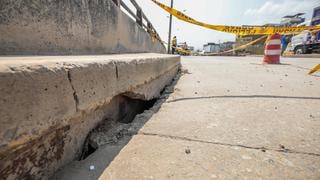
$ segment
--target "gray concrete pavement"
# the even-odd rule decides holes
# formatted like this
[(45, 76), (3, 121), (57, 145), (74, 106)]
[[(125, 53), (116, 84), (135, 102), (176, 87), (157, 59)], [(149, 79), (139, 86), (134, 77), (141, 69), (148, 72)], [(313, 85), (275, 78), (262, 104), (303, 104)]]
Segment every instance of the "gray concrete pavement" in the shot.
[[(125, 179), (129, 177), (151, 179), (208, 179), (212, 178), (227, 179), (320, 179), (320, 173), (320, 81), (319, 77), (307, 75), (308, 69), (320, 62), (320, 59), (283, 59), (282, 62), (290, 65), (260, 65), (260, 58), (206, 57), (187, 57), (182, 60), (183, 67), (191, 73), (182, 76), (177, 85), (175, 91), (161, 108), (146, 124), (135, 138), (126, 146), (105, 171), (101, 178), (114, 179)], [(189, 148), (191, 152), (189, 155), (184, 152)]]
[[(320, 59), (312, 58), (308, 59), (282, 58), (283, 65), (261, 65), (262, 58), (257, 57), (182, 57), (183, 68), (189, 70), (180, 79), (175, 87), (174, 91), (162, 105), (159, 111), (153, 115), (143, 127), (119, 153), (101, 174), (99, 179), (320, 179), (320, 74), (317, 73), (313, 76), (306, 75), (310, 68), (319, 63)], [(103, 162), (103, 157), (100, 152), (100, 156), (94, 155), (88, 160), (87, 164), (94, 164), (96, 158)]]
[(176, 90), (161, 109), (160, 113), (156, 114), (143, 128), (143, 132), (185, 137), (231, 144), (240, 144), (246, 146), (279, 149), (280, 145), (295, 151), (320, 154), (320, 110), (320, 78), (307, 75), (308, 69), (316, 64), (316, 60), (310, 61), (302, 59), (298, 60), (292, 59), (283, 62), (291, 65), (271, 65), (265, 66), (257, 64), (257, 58), (185, 58), (183, 62), (185, 67), (191, 74), (183, 76), (177, 85)]

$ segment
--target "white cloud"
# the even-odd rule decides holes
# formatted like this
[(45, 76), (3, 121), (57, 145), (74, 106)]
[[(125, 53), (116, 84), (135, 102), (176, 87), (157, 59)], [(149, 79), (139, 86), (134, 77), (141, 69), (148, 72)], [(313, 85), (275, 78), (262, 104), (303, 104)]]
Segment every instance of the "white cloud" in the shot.
[(319, 0), (285, 0), (280, 2), (268, 1), (266, 2), (261, 6), (257, 8), (250, 8), (245, 11), (244, 15), (252, 17), (255, 17), (256, 21), (262, 22), (265, 23), (271, 23), (271, 22), (275, 23), (280, 21), (281, 17), (286, 16), (284, 15), (289, 15), (302, 12), (303, 13), (307, 13), (307, 18), (310, 18), (311, 14), (311, 13), (315, 7), (320, 5)]

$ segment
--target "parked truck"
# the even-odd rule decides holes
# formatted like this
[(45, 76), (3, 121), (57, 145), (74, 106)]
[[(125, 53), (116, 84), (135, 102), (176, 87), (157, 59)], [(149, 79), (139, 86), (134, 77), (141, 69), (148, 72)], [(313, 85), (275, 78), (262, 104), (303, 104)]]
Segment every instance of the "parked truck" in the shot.
[(307, 31), (303, 31), (302, 33), (292, 37), (291, 42), (292, 49), (295, 55), (296, 54), (303, 54), (316, 53), (320, 53), (320, 41), (316, 39), (316, 34), (313, 34), (313, 32)]
[[(310, 31), (303, 31), (303, 32), (299, 34), (292, 37), (291, 41), (291, 45), (290, 49), (295, 53), (293, 54), (299, 54), (316, 53), (320, 53), (320, 32)], [(313, 14), (310, 24), (311, 25), (313, 26), (320, 25), (320, 6), (316, 8), (315, 7)]]

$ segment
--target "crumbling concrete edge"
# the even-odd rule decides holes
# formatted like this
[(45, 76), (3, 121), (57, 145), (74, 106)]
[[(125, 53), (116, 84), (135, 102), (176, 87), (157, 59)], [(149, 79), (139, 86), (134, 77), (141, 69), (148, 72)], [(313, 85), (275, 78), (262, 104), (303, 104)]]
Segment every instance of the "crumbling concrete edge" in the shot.
[[(147, 100), (155, 98), (159, 96), (161, 91), (174, 77), (180, 68), (180, 58), (174, 57), (174, 63), (161, 65), (161, 62), (167, 60), (160, 60), (157, 69), (162, 69), (161, 73), (157, 72), (153, 69), (149, 69), (150, 76), (143, 77), (144, 81), (140, 83), (132, 82), (127, 82), (127, 84), (121, 84), (124, 88), (114, 92), (100, 101), (97, 101), (93, 104), (81, 104), (81, 97), (79, 98), (79, 91), (78, 87), (80, 81), (83, 84), (84, 80), (74, 79), (77, 75), (74, 70), (83, 71), (75, 65), (69, 64), (63, 64), (64, 70), (59, 70), (59, 78), (64, 78), (63, 82), (69, 84), (65, 93), (67, 96), (68, 101), (71, 106), (66, 112), (66, 116), (59, 116), (64, 118), (55, 125), (50, 127), (44, 131), (24, 137), (23, 136), (16, 141), (12, 141), (8, 146), (2, 146), (0, 150), (0, 175), (9, 179), (22, 178), (27, 176), (33, 178), (47, 178), (55, 171), (81, 154), (80, 149), (89, 131), (97, 125), (104, 117), (103, 110), (113, 97), (122, 94), (132, 98)], [(110, 61), (107, 66), (111, 64), (109, 76), (117, 81), (122, 81), (125, 77), (122, 76), (125, 69), (120, 65), (114, 61)], [(31, 74), (32, 70), (25, 67), (19, 72), (15, 69), (10, 69), (19, 74), (19, 73), (28, 78), (30, 82), (36, 81), (38, 77)], [(136, 61), (132, 68), (141, 73), (143, 68), (139, 70), (134, 69), (146, 64), (147, 59), (142, 62)], [(49, 74), (56, 70), (48, 69), (44, 70)], [(75, 134), (79, 136), (78, 138), (72, 138)], [(124, 66), (128, 66), (127, 61)], [(151, 58), (150, 61), (156, 61)]]

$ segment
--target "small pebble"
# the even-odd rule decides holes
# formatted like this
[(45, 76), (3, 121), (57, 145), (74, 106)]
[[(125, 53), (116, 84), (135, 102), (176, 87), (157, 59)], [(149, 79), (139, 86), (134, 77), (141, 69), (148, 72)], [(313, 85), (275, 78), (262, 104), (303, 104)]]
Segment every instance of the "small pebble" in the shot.
[(275, 107), (276, 110), (279, 108)]
[(289, 74), (285, 74), (286, 78), (288, 75)]
[(188, 154), (192, 153), (191, 152), (189, 148), (187, 148), (186, 150), (185, 148), (185, 153)]
[(195, 94), (198, 94), (196, 91)]
[(90, 165), (89, 170), (92, 171), (96, 168), (95, 167), (94, 165)]
[(268, 162), (272, 164), (275, 162), (271, 159), (269, 159)]

